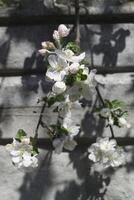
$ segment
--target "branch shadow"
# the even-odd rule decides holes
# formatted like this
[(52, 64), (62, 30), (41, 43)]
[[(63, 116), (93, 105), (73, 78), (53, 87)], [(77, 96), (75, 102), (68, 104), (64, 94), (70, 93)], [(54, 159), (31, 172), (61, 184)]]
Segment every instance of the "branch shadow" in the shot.
[(50, 167), (52, 152), (48, 152), (43, 160), (40, 165), (37, 172), (33, 171), (31, 173), (27, 172), (24, 177), (24, 181), (22, 185), (19, 189), (19, 191), (21, 194), (20, 200), (25, 200), (29, 199), (36, 200), (41, 200), (43, 195), (45, 194), (46, 195), (48, 191), (48, 188), (51, 187), (52, 181), (52, 176), (53, 176), (51, 172)]
[(117, 64), (118, 58), (118, 54), (124, 51), (126, 44), (126, 38), (130, 35), (130, 31), (123, 28), (119, 28), (118, 30), (114, 31), (114, 25), (101, 25), (100, 30), (100, 36), (99, 43), (96, 45), (94, 45), (92, 50), (94, 54), (99, 55), (99, 54), (103, 54), (102, 61), (102, 66), (105, 67), (115, 67)]

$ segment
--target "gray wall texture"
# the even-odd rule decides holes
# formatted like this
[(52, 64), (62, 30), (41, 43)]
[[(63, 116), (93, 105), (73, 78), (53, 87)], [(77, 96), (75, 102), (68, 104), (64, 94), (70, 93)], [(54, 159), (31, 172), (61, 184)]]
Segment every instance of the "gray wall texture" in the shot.
[[(115, 170), (110, 168), (106, 170), (101, 169), (94, 165), (88, 160), (87, 147), (77, 147), (76, 150), (70, 153), (64, 151), (61, 155), (57, 155), (49, 149), (46, 144), (40, 149), (39, 162), (39, 167), (31, 171), (23, 171), (18, 170), (12, 166), (10, 158), (5, 150), (5, 146), (0, 146), (0, 200), (93, 200), (134, 200), (134, 191), (133, 187), (134, 181), (134, 146), (128, 146), (124, 147), (128, 155), (127, 159), (128, 161), (126, 165)], [(32, 76), (10, 77), (0, 77), (0, 135), (1, 139), (14, 137), (18, 129), (22, 128), (32, 136), (34, 133), (41, 107), (41, 104), (37, 104), (38, 98), (44, 96), (52, 85), (45, 80), (45, 75), (36, 75)], [(105, 67), (134, 66), (134, 24), (117, 24), (109, 25), (104, 25), (80, 25), (81, 35), (81, 45), (82, 51), (86, 51), (86, 55), (93, 66), (99, 65)], [(38, 55), (37, 51), (41, 46), (41, 42), (50, 39), (53, 31), (58, 26), (49, 25), (39, 26), (30, 26), (4, 27), (0, 28), (0, 69), (22, 69), (45, 68), (42, 57)], [(105, 75), (97, 75), (97, 80), (102, 84), (101, 91), (104, 97), (113, 99), (118, 98), (125, 101), (129, 112), (129, 120), (132, 126), (130, 130), (124, 129), (120, 129), (114, 128), (117, 137), (134, 137), (134, 79), (134, 73)], [(91, 107), (87, 108), (80, 108), (77, 104), (73, 111), (74, 123), (80, 123), (82, 128), (82, 132), (80, 137), (106, 136), (110, 136), (109, 130), (105, 127), (105, 123), (94, 116), (91, 112)], [(123, 4), (118, 1), (95, 1), (86, 1), (92, 12), (100, 12), (104, 11), (104, 5), (117, 11), (122, 9), (127, 12), (133, 10), (132, 1)], [(30, 12), (37, 13), (47, 13), (49, 8), (51, 12), (57, 12), (53, 7), (52, 1), (41, 1), (24, 1), (26, 8), (22, 7), (15, 11), (26, 14)], [(45, 121), (56, 120), (51, 110), (46, 110), (44, 114)], [(45, 130), (40, 127), (39, 132), (40, 137), (46, 137)], [(74, 32), (71, 38), (75, 38)]]

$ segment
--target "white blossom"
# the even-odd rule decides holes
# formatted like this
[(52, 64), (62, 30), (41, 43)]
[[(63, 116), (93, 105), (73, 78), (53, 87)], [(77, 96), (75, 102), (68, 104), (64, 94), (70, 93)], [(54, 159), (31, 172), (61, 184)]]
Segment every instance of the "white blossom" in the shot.
[(124, 117), (120, 117), (118, 120), (119, 126), (123, 127), (130, 128), (131, 126)]
[(113, 140), (109, 140), (109, 138), (98, 138), (96, 142), (97, 143), (92, 144), (89, 149), (89, 159), (93, 161), (94, 162), (99, 162), (105, 168), (110, 166), (115, 167), (117, 167), (123, 164), (124, 164), (125, 160), (125, 154), (122, 148), (117, 146), (117, 144), (116, 140), (112, 139)]
[(68, 135), (65, 135), (61, 137), (57, 138), (53, 140), (53, 145), (55, 149), (55, 152), (59, 154), (60, 153), (62, 152), (63, 148), (70, 151), (74, 150), (75, 146), (76, 148), (77, 143), (74, 139), (74, 138), (79, 132), (80, 127), (78, 126), (72, 125), (71, 114), (71, 112), (68, 112), (65, 117), (63, 121), (63, 127), (68, 131)]
[(76, 63), (74, 62), (78, 63), (82, 61), (85, 57), (85, 52), (80, 54), (81, 55), (75, 56), (74, 52), (68, 49), (66, 50), (61, 50), (57, 49), (56, 51), (55, 49), (55, 53), (61, 58), (69, 62)]
[(69, 135), (67, 136), (63, 136), (59, 138), (54, 139), (53, 142), (53, 147), (55, 148), (55, 152), (58, 154), (60, 154), (63, 150), (63, 148), (70, 151), (73, 151), (77, 144), (76, 141), (70, 138)]
[(59, 94), (64, 92), (66, 90), (66, 86), (64, 82), (62, 81), (58, 81), (53, 85), (52, 90), (55, 94)]
[[(88, 73), (86, 69), (84, 73), (83, 71), (83, 74), (87, 75), (87, 80), (83, 81), (76, 82), (71, 88), (69, 88), (67, 92), (68, 92), (70, 100), (72, 101), (76, 101), (81, 97), (85, 98), (87, 100), (91, 100), (93, 95), (94, 95), (96, 91), (95, 92), (96, 83), (94, 79), (94, 78), (92, 70), (88, 75)], [(91, 74), (91, 78), (90, 76)]]
[(72, 107), (73, 103), (74, 102), (70, 101), (69, 95), (66, 95), (65, 97), (65, 101), (64, 102), (60, 102), (59, 107), (58, 105), (58, 110), (61, 117), (64, 118), (65, 117), (67, 113), (69, 113)]
[(6, 148), (9, 152), (12, 158), (12, 163), (19, 168), (22, 167), (37, 167), (38, 165), (38, 160), (36, 156), (38, 155), (32, 155), (31, 153), (32, 149), (32, 145), (30, 143), (30, 139), (28, 138), (24, 138), (23, 137), (22, 142), (19, 142), (15, 139), (13, 139), (13, 143), (11, 144), (6, 145)]
[(47, 70), (46, 75), (49, 79), (56, 81), (62, 81), (64, 78), (66, 74), (66, 67), (68, 67), (68, 65), (65, 59), (60, 58), (55, 55), (50, 55), (48, 58), (48, 63), (49, 61), (50, 68)]
[(69, 35), (70, 29), (68, 29), (64, 24), (60, 24), (62, 25), (59, 25), (58, 30), (59, 36), (62, 37), (67, 37)]

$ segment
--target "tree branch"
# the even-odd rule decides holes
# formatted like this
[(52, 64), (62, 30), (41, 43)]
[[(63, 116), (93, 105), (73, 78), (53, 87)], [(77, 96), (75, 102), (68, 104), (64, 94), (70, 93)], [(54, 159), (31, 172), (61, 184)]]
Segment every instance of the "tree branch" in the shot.
[[(100, 87), (96, 86), (96, 91), (100, 100), (104, 107), (104, 104), (105, 106), (103, 98), (99, 90), (99, 88)], [(110, 129), (111, 133), (111, 137), (114, 138), (115, 138), (114, 133), (113, 127), (109, 124), (108, 126)]]

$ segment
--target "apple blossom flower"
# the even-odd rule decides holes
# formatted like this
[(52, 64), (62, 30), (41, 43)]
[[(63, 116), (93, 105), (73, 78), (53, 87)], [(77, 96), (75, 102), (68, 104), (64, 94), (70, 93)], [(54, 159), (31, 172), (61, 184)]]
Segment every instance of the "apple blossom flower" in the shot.
[(64, 82), (62, 81), (58, 81), (53, 85), (52, 90), (55, 94), (59, 94), (64, 92), (66, 90), (66, 86)]
[(74, 62), (78, 63), (82, 61), (85, 57), (85, 52), (80, 54), (81, 55), (75, 56), (74, 52), (69, 49), (63, 50), (56, 49), (55, 52), (57, 55), (58, 56), (63, 59), (69, 62), (76, 63)]
[(130, 128), (131, 126), (124, 117), (120, 117), (118, 120), (119, 126), (122, 127)]
[(56, 81), (62, 81), (64, 78), (66, 74), (66, 69), (68, 66), (67, 62), (65, 62), (67, 61), (63, 59), (58, 57), (55, 55), (50, 55), (48, 58), (48, 63), (49, 61), (50, 68), (47, 70), (46, 75), (49, 79)]
[(64, 102), (60, 102), (59, 107), (58, 105), (58, 110), (60, 115), (62, 118), (66, 116), (67, 113), (69, 113), (72, 107), (73, 103), (71, 100), (70, 102), (69, 95), (66, 95), (65, 97), (65, 101)]
[(67, 37), (69, 35), (70, 29), (68, 29), (64, 24), (60, 24), (62, 25), (59, 25), (58, 30), (59, 36), (62, 37)]
[(63, 148), (70, 151), (73, 151), (74, 149), (77, 145), (76, 141), (70, 138), (69, 135), (67, 136), (63, 136), (59, 138), (54, 139), (53, 142), (53, 147), (55, 148), (55, 152), (58, 154), (60, 154), (63, 150)]
[(65, 128), (67, 130), (68, 134), (66, 135), (64, 135), (58, 138), (55, 138), (53, 141), (53, 145), (55, 149), (55, 152), (59, 154), (60, 153), (62, 152), (63, 148), (70, 151), (74, 150), (75, 146), (76, 148), (77, 143), (74, 139), (74, 138), (79, 132), (80, 127), (78, 126), (72, 125), (71, 114), (70, 110), (67, 114), (66, 112), (66, 115), (63, 121), (63, 126), (62, 124), (63, 128)]
[(109, 138), (105, 137), (107, 138), (99, 138), (97, 139), (97, 143), (99, 143), (100, 150), (103, 152), (113, 151), (115, 148), (115, 147), (117, 144), (116, 140), (114, 139), (109, 140)]
[(15, 139), (13, 139), (13, 143), (11, 144), (6, 145), (6, 148), (9, 152), (12, 158), (12, 163), (19, 168), (24, 167), (33, 167), (33, 168), (38, 166), (38, 160), (36, 156), (37, 156), (37, 154), (33, 155), (32, 155), (31, 151), (32, 152), (33, 147), (30, 143), (30, 139), (25, 137), (23, 137), (21, 142), (20, 142)]
[(116, 140), (113, 139), (109, 140), (109, 138), (98, 138), (96, 142), (97, 143), (92, 144), (88, 150), (89, 154), (88, 158), (94, 162), (99, 162), (105, 168), (110, 167), (108, 166), (117, 167), (121, 165), (124, 164), (125, 160), (125, 154), (124, 150), (120, 147), (117, 146), (117, 144)]
[(103, 157), (103, 164), (104, 168), (106, 168), (110, 166), (114, 167), (118, 167), (124, 164), (125, 164), (126, 160), (126, 154), (122, 148), (117, 146), (115, 150), (116, 151), (111, 152), (113, 151), (109, 152), (109, 154), (107, 156)]
[[(86, 72), (82, 72), (86, 75), (87, 75), (87, 79), (85, 81), (81, 81), (77, 82), (70, 88), (69, 88), (67, 92), (68, 92), (70, 100), (72, 101), (76, 101), (81, 97), (85, 98), (87, 100), (91, 100), (93, 95), (94, 95), (96, 91), (95, 92), (96, 82), (94, 79), (93, 73), (95, 76), (95, 73), (91, 71), (88, 75), (87, 70), (84, 71)], [(90, 76), (91, 74), (91, 78)]]

